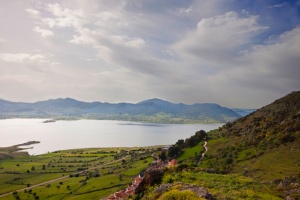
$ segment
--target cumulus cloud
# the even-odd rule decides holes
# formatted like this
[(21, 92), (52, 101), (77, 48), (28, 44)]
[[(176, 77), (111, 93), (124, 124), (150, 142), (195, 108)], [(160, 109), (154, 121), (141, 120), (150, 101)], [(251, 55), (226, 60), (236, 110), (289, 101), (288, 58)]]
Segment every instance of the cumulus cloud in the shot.
[(33, 55), (29, 54), (15, 54), (3, 53), (1, 54), (0, 55), (0, 59), (7, 62), (19, 63), (28, 62), (26, 61), (33, 62), (46, 62), (46, 59), (44, 55), (38, 54)]
[(62, 8), (59, 3), (58, 5), (57, 3), (55, 4), (48, 4), (47, 6), (47, 10), (54, 15), (55, 18), (43, 18), (43, 22), (47, 24), (50, 27), (80, 27), (85, 23), (83, 11), (79, 9), (77, 10), (72, 10), (68, 8)]
[(111, 35), (113, 36), (109, 36), (109, 38), (113, 44), (120, 45), (127, 47), (135, 48), (139, 49), (143, 47), (145, 45), (145, 41), (141, 38), (129, 38), (128, 36), (124, 35)]
[(38, 17), (40, 14), (40, 12), (36, 10), (30, 9), (26, 9), (26, 11), (30, 16), (34, 17)]
[(266, 29), (268, 27), (260, 26), (257, 22), (258, 16), (250, 16), (242, 18), (236, 12), (232, 11), (221, 15), (209, 18), (205, 18), (199, 21), (197, 24), (196, 30), (192, 31), (186, 35), (186, 37), (179, 42), (174, 45), (175, 49), (181, 54), (183, 53), (189, 56), (193, 56), (200, 59), (213, 61), (217, 58), (221, 58), (226, 59), (230, 58), (232, 54), (236, 54), (244, 49), (246, 45), (250, 44), (253, 37), (258, 33)]
[[(300, 60), (300, 27), (296, 27), (296, 28), (290, 31), (284, 33), (276, 40), (273, 43), (264, 45), (258, 45), (254, 47), (250, 52), (245, 55), (245, 58), (255, 66), (258, 72), (264, 74), (268, 74), (281, 79), (282, 80), (286, 79), (286, 80), (298, 82), (300, 87), (300, 81), (298, 81), (300, 74), (299, 66)], [(276, 85), (280, 85), (279, 81)]]
[[(1, 26), (6, 34), (1, 36), (6, 42), (0, 41), (1, 84), (10, 85), (15, 88), (26, 85), (28, 90), (33, 91), (30, 95), (39, 101), (42, 95), (53, 98), (68, 96), (84, 100), (95, 100), (116, 102), (121, 101), (139, 101), (143, 99), (155, 97), (162, 98), (175, 102), (193, 103), (198, 102), (214, 102), (233, 107), (259, 107), (299, 87), (299, 26), (288, 29), (283, 33), (273, 27), (269, 20), (262, 19), (265, 15), (255, 11), (237, 9), (240, 1), (214, 0), (192, 1), (158, 1), (131, 0), (75, 1), (63, 0), (56, 3), (49, 1), (37, 4), (33, 2), (25, 4), (17, 3), (17, 7), (9, 3), (11, 11), (19, 8), (17, 17), (11, 14), (9, 20), (0, 20)], [(274, 8), (287, 9), (291, 6), (272, 5), (264, 3), (264, 8), (271, 12)], [(27, 33), (23, 40), (19, 39), (19, 32)], [(0, 92), (10, 96), (9, 92), (1, 88)], [(51, 40), (42, 40), (38, 37), (51, 38)], [(17, 21), (19, 26), (11, 28)], [(5, 11), (4, 7), (0, 9), (1, 13)], [(41, 76), (40, 69), (45, 69)], [(39, 34), (29, 34), (33, 31)], [(17, 19), (23, 19), (22, 23)], [(272, 40), (265, 39), (272, 37)]]
[(37, 28), (36, 26), (33, 30), (41, 35), (41, 37), (47, 38), (45, 37), (53, 36), (54, 35), (52, 31), (45, 29), (41, 28), (37, 26)]
[(35, 71), (44, 72), (48, 71), (49, 73), (49, 69), (53, 66), (59, 65), (61, 63), (51, 61), (50, 56), (51, 58), (51, 55), (43, 54), (37, 54), (17, 53), (13, 54), (11, 53), (1, 53), (0, 56), (0, 61), (4, 61), (6, 63), (11, 63), (12, 65), (19, 66)]
[(86, 28), (79, 28), (81, 29), (77, 30), (77, 34), (72, 36), (74, 37), (70, 40), (68, 41), (71, 43), (76, 44), (93, 45), (93, 47), (97, 43), (93, 35), (97, 34), (96, 33), (95, 31), (92, 31)]

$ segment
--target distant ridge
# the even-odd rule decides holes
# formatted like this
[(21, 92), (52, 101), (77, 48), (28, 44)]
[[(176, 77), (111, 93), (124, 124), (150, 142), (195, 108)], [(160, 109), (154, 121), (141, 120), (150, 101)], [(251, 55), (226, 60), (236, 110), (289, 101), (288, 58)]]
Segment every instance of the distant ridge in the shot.
[(176, 104), (156, 98), (145, 100), (135, 104), (129, 103), (116, 103), (118, 104), (95, 102), (84, 102), (69, 98), (59, 98), (57, 99), (51, 99), (44, 101), (40, 101), (33, 103), (12, 102), (0, 99), (0, 118), (42, 118), (65, 119), (97, 119), (116, 120), (137, 121), (161, 123), (206, 123), (229, 122), (241, 117), (242, 116), (228, 108), (212, 103), (208, 103), (188, 105), (182, 103)]

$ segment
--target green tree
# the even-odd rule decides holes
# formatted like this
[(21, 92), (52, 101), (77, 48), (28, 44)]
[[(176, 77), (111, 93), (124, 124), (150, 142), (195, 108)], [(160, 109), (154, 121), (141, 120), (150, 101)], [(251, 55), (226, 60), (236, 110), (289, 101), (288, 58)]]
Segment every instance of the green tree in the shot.
[(163, 161), (165, 161), (167, 159), (166, 154), (163, 150), (159, 155), (159, 158)]
[(121, 174), (119, 174), (119, 180), (122, 181), (123, 179), (123, 175)]

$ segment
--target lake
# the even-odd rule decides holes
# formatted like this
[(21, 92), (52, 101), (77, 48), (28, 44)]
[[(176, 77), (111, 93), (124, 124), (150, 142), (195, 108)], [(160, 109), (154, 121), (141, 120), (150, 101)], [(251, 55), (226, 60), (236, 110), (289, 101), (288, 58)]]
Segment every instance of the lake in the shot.
[(29, 141), (39, 141), (42, 143), (32, 145), (33, 149), (29, 149), (28, 152), (32, 155), (36, 155), (59, 150), (81, 148), (104, 147), (124, 147), (147, 146), (174, 144), (180, 139), (184, 139), (189, 137), (199, 130), (203, 130), (207, 131), (215, 129), (223, 125), (224, 124), (158, 124), (120, 121), (96, 120), (59, 121), (52, 123), (41, 123), (46, 119), (7, 119), (3, 120), (0, 120), (0, 146), (3, 147), (19, 144)]

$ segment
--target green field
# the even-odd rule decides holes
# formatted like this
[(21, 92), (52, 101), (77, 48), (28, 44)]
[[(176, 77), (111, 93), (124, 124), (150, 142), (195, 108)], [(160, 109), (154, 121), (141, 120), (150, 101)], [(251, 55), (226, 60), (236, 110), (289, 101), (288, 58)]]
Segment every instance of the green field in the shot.
[[(22, 156), (14, 158), (9, 158), (1, 159), (0, 162), (0, 199), (99, 199), (107, 196), (121, 189), (126, 188), (141, 171), (147, 168), (152, 161), (151, 154), (156, 152), (159, 147), (147, 147), (137, 148), (97, 148), (89, 149), (67, 150), (61, 151), (35, 156)], [(43, 183), (51, 180), (55, 180), (53, 182)], [(10, 193), (9, 195), (1, 196), (6, 193)], [(43, 184), (36, 186), (42, 182)]]

